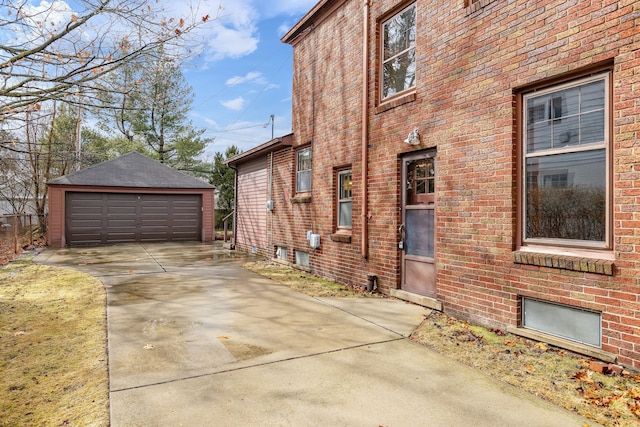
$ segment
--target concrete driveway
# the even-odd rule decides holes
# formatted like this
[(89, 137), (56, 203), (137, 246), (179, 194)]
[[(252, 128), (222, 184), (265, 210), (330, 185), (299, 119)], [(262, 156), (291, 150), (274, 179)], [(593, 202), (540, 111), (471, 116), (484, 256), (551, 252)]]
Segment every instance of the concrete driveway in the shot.
[(428, 310), (396, 300), (313, 298), (286, 288), (242, 268), (245, 256), (212, 245), (163, 243), (49, 250), (38, 255), (35, 262), (81, 270), (101, 279), (107, 289), (111, 419), (112, 426), (337, 426), (584, 426), (589, 421), (448, 359), (406, 338)]

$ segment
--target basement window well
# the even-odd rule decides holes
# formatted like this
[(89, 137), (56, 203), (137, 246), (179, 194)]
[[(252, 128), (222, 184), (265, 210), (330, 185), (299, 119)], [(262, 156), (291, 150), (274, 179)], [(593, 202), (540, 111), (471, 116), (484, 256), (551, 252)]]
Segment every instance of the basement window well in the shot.
[(597, 347), (601, 347), (601, 313), (593, 311), (525, 297), (522, 300), (522, 327), (574, 341), (579, 343)]
[(287, 260), (287, 249), (286, 247), (276, 246), (276, 258), (279, 259), (283, 260)]
[(309, 254), (306, 252), (296, 250), (295, 253), (295, 264), (305, 267), (309, 267)]

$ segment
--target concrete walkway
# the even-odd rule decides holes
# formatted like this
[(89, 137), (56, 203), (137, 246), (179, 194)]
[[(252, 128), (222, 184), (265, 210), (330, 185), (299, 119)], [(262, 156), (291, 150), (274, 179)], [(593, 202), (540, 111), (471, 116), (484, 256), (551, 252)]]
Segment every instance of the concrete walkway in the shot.
[(581, 426), (594, 424), (571, 413), (446, 358), (406, 338), (428, 311), (421, 307), (390, 299), (342, 299), (309, 297), (241, 268), (245, 256), (207, 244), (163, 244), (136, 244), (45, 251), (36, 257), (36, 262), (81, 270), (101, 279), (107, 288), (111, 419), (112, 426), (434, 426)]

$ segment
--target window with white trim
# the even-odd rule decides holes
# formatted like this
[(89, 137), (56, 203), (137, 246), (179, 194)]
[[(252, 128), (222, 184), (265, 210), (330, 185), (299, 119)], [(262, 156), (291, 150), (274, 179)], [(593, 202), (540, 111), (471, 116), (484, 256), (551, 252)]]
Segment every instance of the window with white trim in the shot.
[(341, 170), (337, 172), (337, 220), (338, 229), (351, 229), (352, 225), (352, 173), (350, 169), (348, 170)]
[(311, 147), (300, 149), (297, 153), (296, 172), (296, 192), (307, 192), (311, 190), (311, 182), (312, 160), (312, 151)]
[(414, 87), (416, 66), (415, 52), (416, 38), (416, 7), (415, 2), (382, 23), (381, 31), (382, 35), (382, 42), (381, 99), (384, 100)]
[(608, 123), (610, 98), (609, 83), (609, 72), (532, 92), (523, 95), (522, 178), (522, 239), (523, 243), (599, 248), (609, 247), (610, 190), (609, 167), (610, 148)]

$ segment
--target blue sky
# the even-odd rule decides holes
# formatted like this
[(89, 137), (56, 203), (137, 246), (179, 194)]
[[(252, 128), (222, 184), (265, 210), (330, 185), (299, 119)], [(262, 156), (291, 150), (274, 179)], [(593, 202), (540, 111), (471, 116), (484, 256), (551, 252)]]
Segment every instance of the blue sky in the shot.
[(208, 9), (218, 9), (218, 18), (200, 31), (206, 39), (206, 47), (198, 57), (184, 65), (184, 75), (196, 94), (191, 117), (195, 127), (207, 129), (205, 136), (215, 138), (207, 149), (205, 159), (211, 160), (215, 152), (224, 152), (228, 146), (235, 145), (244, 151), (271, 139), (272, 131), (270, 116), (274, 114), (274, 135), (278, 137), (291, 132), (292, 47), (281, 42), (280, 38), (313, 7), (317, 0), (223, 0), (203, 3)]
[[(215, 152), (223, 152), (232, 144), (245, 151), (271, 139), (272, 134), (270, 118), (274, 114), (274, 136), (281, 136), (291, 132), (292, 47), (281, 42), (281, 37), (313, 7), (318, 0), (115, 0), (110, 6), (117, 8), (131, 7), (149, 12), (149, 20), (158, 23), (196, 22), (200, 24), (197, 29), (187, 34), (185, 41), (193, 49), (176, 51), (184, 61), (184, 75), (194, 91), (195, 99), (190, 119), (196, 128), (206, 130), (205, 135), (213, 139), (202, 160), (211, 161)], [(77, 14), (83, 15), (96, 6), (89, 0), (29, 0), (17, 3), (24, 12), (24, 26), (10, 27), (0, 32), (0, 37), (13, 42), (38, 42), (42, 37), (69, 23)], [(91, 40), (93, 36), (100, 40), (114, 39), (116, 43), (133, 31), (127, 20), (110, 15), (97, 18), (77, 33), (78, 41)], [(0, 18), (10, 22), (15, 16), (11, 8), (0, 9)], [(144, 38), (146, 32), (138, 30)], [(210, 16), (204, 23), (203, 16)]]

